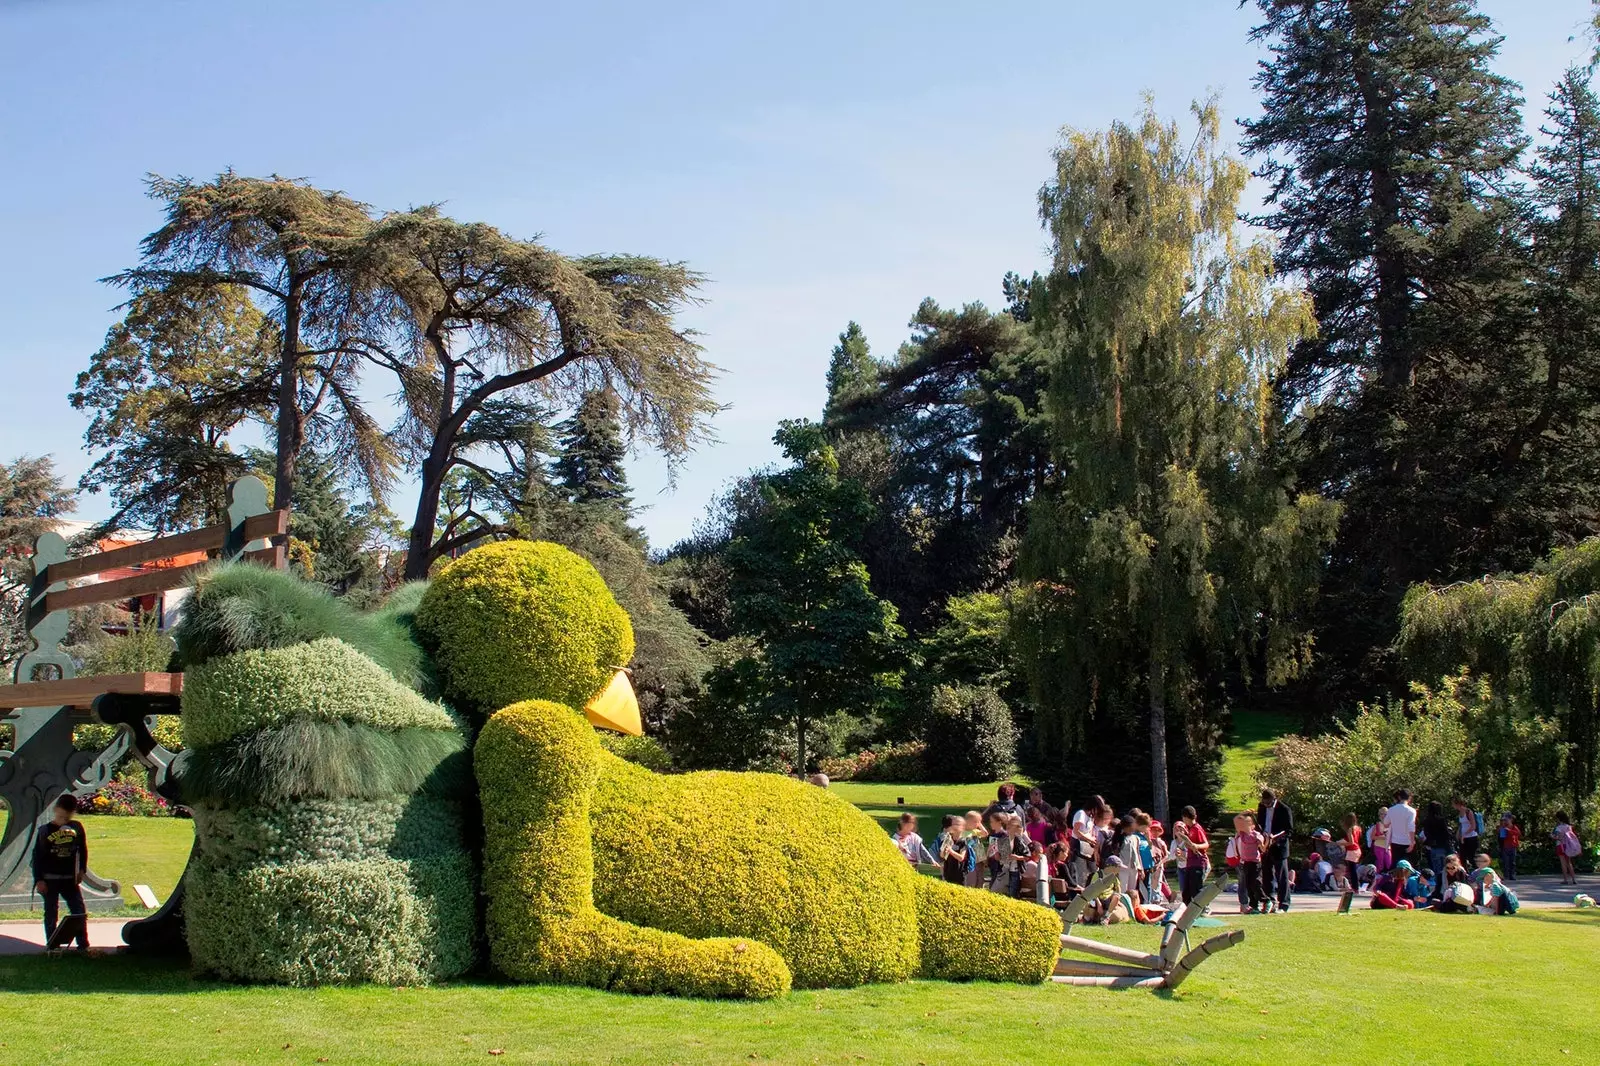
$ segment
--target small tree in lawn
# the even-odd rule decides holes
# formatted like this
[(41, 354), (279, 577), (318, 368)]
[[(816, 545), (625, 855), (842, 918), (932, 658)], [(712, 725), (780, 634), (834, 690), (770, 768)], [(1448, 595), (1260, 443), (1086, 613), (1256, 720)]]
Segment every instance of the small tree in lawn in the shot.
[(839, 709), (865, 716), (880, 705), (898, 681), (894, 669), (902, 633), (893, 606), (870, 592), (868, 570), (850, 546), (871, 517), (870, 503), (858, 485), (839, 477), (837, 460), (821, 425), (788, 420), (773, 438), (793, 465), (764, 479), (761, 491), (764, 504), (739, 530), (727, 549), (733, 626), (738, 634), (753, 639), (760, 652), (733, 665), (746, 676), (758, 675), (755, 698), (773, 721), (789, 721), (794, 727), (797, 772), (807, 766), (807, 724)]
[(1270, 383), (1290, 344), (1313, 327), (1303, 295), (1271, 284), (1271, 251), (1264, 243), (1241, 243), (1234, 227), (1247, 170), (1218, 150), (1219, 116), (1210, 104), (1195, 108), (1199, 128), (1191, 138), (1147, 108), (1135, 125), (1116, 123), (1103, 134), (1071, 132), (1056, 153), (1057, 177), (1041, 192), (1041, 214), (1054, 240), (1054, 268), (1043, 286), (1032, 287), (1032, 319), (1052, 362), (1047, 401), (1056, 459), (1066, 474), (1034, 507), (1022, 557), (1024, 624), (1017, 627), (1042, 734), (1066, 757), (1098, 716), (1143, 716), (1148, 724), (1153, 812), (1168, 815), (1168, 714), (1194, 709), (1204, 680), (1227, 667), (1264, 668), (1269, 681), (1292, 675), (1310, 649), (1294, 626), (1294, 609), (1315, 585), (1320, 559), (1334, 532), (1337, 507), (1311, 495), (1294, 496), (1289, 480), (1266, 459), (1281, 416), (1271, 402)]

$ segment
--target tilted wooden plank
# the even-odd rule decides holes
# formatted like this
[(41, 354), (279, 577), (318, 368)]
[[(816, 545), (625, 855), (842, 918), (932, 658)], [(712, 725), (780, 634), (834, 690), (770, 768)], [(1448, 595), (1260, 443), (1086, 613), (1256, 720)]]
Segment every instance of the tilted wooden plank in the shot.
[(1063, 948), (1101, 956), (1119, 961), (1157, 969), (1161, 968), (1161, 959), (1157, 955), (1140, 952), (1080, 937), (1064, 934), (1059, 937)]
[(276, 537), (287, 533), (289, 522), (289, 511), (279, 509), (250, 517), (242, 523), (243, 537), (246, 543), (258, 539)]
[(0, 686), (0, 708), (65, 706), (69, 707), (88, 707), (96, 697), (108, 693), (143, 695), (181, 696), (183, 677), (182, 673), (145, 672), (139, 673), (100, 675), (49, 681), (38, 681)]
[(1128, 988), (1143, 988), (1154, 989), (1164, 987), (1166, 983), (1165, 977), (1157, 976), (1146, 978), (1130, 977), (1084, 976), (1068, 975), (1070, 976), (1053, 976), (1049, 978), (1052, 983), (1089, 987)]
[(85, 585), (49, 593), (45, 596), (43, 609), (47, 613), (89, 604), (108, 603), (166, 591), (186, 585), (196, 572), (207, 566), (209, 562), (198, 562), (187, 566), (163, 568), (116, 580)]
[(109, 570), (140, 565), (198, 551), (214, 551), (224, 546), (227, 530), (222, 526), (211, 526), (200, 529), (146, 541), (52, 564), (46, 570), (46, 584), (92, 576)]
[(1116, 869), (1110, 869), (1094, 880), (1060, 912), (1064, 929), (1069, 930), (1079, 920), (1089, 904), (1120, 880)]
[(1163, 972), (1151, 968), (1068, 958), (1063, 958), (1058, 960), (1053, 973), (1058, 976), (1074, 975), (1081, 976), (1128, 976), (1144, 978), (1162, 978)]

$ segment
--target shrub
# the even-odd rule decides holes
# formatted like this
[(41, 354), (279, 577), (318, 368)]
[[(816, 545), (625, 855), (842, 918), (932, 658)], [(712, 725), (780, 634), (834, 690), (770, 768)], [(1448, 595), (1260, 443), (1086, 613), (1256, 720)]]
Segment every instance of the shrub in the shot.
[(321, 587), (288, 573), (249, 563), (222, 564), (203, 572), (185, 605), (183, 618), (173, 632), (179, 662), (186, 671), (219, 657), (250, 650), (280, 649), (333, 637), (361, 652), (403, 684), (416, 690), (427, 682), (426, 660), (410, 629), (409, 614), (419, 594), (404, 587), (391, 610), (388, 606), (373, 615), (362, 614)]
[[(165, 799), (150, 791), (144, 783), (124, 772), (119, 774), (105, 786), (91, 795), (79, 797), (80, 810), (86, 813), (100, 815), (162, 817), (173, 816), (178, 810)], [(145, 773), (141, 770), (134, 772), (142, 779)]]
[(138, 616), (130, 625), (125, 636), (100, 632), (77, 650), (82, 662), (79, 676), (168, 671), (176, 646), (172, 638), (160, 630), (158, 623), (152, 616)]
[(977, 686), (941, 686), (933, 689), (927, 733), (926, 761), (929, 779), (942, 782), (991, 781), (1008, 775), (1014, 767), (1016, 751), (1016, 731), (1011, 710), (992, 688)]
[(819, 760), (818, 769), (832, 780), (876, 781), (902, 783), (916, 783), (928, 780), (925, 743), (920, 740), (898, 745), (887, 745), (877, 749), (869, 749), (851, 755)]
[(433, 657), (444, 698), (481, 719), (488, 713), (521, 700), (542, 699), (581, 709), (633, 655), (634, 640), (630, 621), (592, 565), (564, 547), (544, 542), (506, 541), (474, 549), (444, 567), (428, 587), (416, 616), (417, 628)]
[[(487, 929), (492, 963), (507, 975), (520, 980), (569, 983), (637, 992), (764, 998), (785, 994), (790, 984), (789, 969), (769, 946), (741, 937), (694, 940), (662, 930), (640, 928), (596, 910), (594, 896), (596, 876), (589, 807), (601, 760), (642, 775), (647, 773), (601, 751), (593, 730), (566, 706), (531, 700), (505, 708), (489, 719), (478, 741), (474, 758), (482, 791), (498, 801), (485, 808), (484, 884), (488, 896)], [(701, 880), (696, 887), (703, 892), (715, 882)], [(674, 866), (691, 868), (676, 855)]]
[(221, 743), (192, 749), (183, 758), (178, 769), (185, 802), (232, 806), (271, 805), (299, 799), (375, 799), (423, 791), (435, 796), (460, 797), (471, 788), (470, 762), (464, 737), (458, 732), (427, 729), (380, 730), (366, 725), (319, 721), (297, 716), (279, 727), (236, 735)]
[(471, 859), (465, 854), (407, 861), (382, 859), (219, 867), (202, 855), (191, 865), (186, 878), (186, 934), (195, 967), (227, 979), (305, 985), (367, 981), (403, 985), (458, 975), (472, 967), (475, 958), (476, 894)]
[(624, 760), (658, 773), (668, 773), (673, 769), (671, 756), (658, 740), (648, 736), (633, 737), (602, 730), (597, 735), (603, 748)]
[(219, 743), (238, 734), (283, 724), (292, 717), (301, 716), (324, 721), (350, 721), (388, 729), (418, 728), (453, 731), (455, 722), (444, 709), (407, 688), (355, 648), (336, 638), (322, 638), (306, 644), (239, 652), (189, 668), (185, 674), (182, 721), (185, 745), (195, 747)]
[[(978, 892), (925, 877), (917, 879), (918, 924), (921, 950), (921, 976), (947, 980), (1003, 980), (1035, 984), (1044, 981), (1053, 971), (1060, 949), (1061, 920), (1052, 909), (986, 892)], [(974, 929), (984, 929), (983, 935), (972, 936)]]
[[(73, 726), (73, 745), (75, 750), (101, 752), (113, 742), (120, 727), (96, 722)], [(177, 716), (161, 715), (155, 717), (152, 733), (158, 742), (170, 751), (177, 752), (184, 750), (181, 721)]]

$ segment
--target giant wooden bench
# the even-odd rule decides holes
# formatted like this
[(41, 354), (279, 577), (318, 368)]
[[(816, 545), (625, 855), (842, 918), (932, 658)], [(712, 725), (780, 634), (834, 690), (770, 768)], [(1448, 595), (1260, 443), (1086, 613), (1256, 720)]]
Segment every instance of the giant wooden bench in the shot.
[[(60, 794), (90, 795), (105, 786), (130, 753), (149, 771), (152, 789), (175, 804), (182, 798), (170, 773), (174, 755), (154, 739), (151, 715), (178, 714), (182, 685), (181, 673), (153, 672), (76, 677), (74, 660), (61, 648), (72, 608), (123, 601), (186, 587), (200, 570), (219, 559), (249, 559), (282, 569), (285, 563), (288, 511), (268, 509), (265, 484), (249, 476), (230, 485), (227, 522), (73, 559), (61, 534), (49, 531), (36, 538), (27, 619), (32, 649), (17, 662), (14, 685), (0, 686), (0, 722), (14, 728), (13, 749), (0, 751), (0, 797), (10, 812), (0, 841), (0, 911), (31, 909), (33, 899), (30, 865), (32, 841)], [(89, 872), (84, 879), (85, 902), (91, 910), (121, 907), (120, 885)], [(99, 752), (73, 750), (73, 728), (92, 721), (119, 726), (110, 744)], [(180, 893), (175, 891), (157, 916), (129, 926), (125, 935), (131, 945), (139, 935), (137, 927), (166, 926), (166, 939), (179, 918)], [(126, 576), (95, 580), (111, 571), (132, 571)]]

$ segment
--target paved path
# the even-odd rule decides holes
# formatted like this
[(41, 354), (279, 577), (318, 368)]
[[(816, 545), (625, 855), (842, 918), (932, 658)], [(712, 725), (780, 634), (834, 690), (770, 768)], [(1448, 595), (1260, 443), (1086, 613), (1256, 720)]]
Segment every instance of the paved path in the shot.
[[(45, 940), (42, 921), (36, 919), (24, 921), (0, 921), (0, 956), (34, 955), (43, 953)], [(122, 947), (121, 930), (128, 919), (108, 918), (89, 918), (89, 938), (93, 950), (115, 949)]]
[[(1532, 909), (1570, 908), (1575, 895), (1582, 893), (1600, 900), (1600, 875), (1580, 875), (1577, 886), (1561, 886), (1557, 875), (1523, 877), (1511, 883), (1521, 905)], [(1340, 897), (1338, 893), (1301, 893), (1293, 896), (1290, 913), (1301, 912), (1333, 912), (1336, 908)], [(1234, 894), (1226, 890), (1211, 910), (1219, 917), (1234, 916)], [(1362, 909), (1370, 908), (1370, 894), (1364, 893), (1356, 897), (1352, 907)]]

